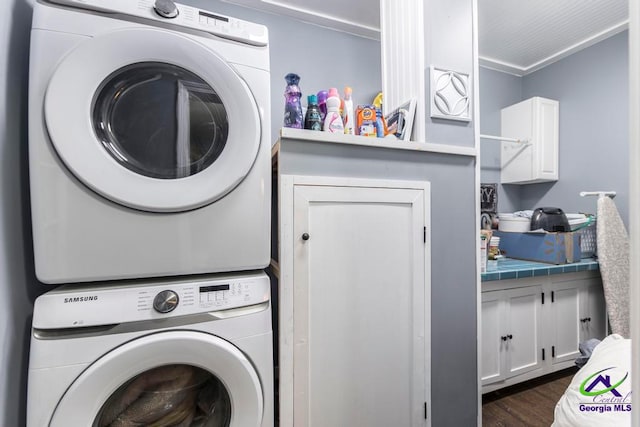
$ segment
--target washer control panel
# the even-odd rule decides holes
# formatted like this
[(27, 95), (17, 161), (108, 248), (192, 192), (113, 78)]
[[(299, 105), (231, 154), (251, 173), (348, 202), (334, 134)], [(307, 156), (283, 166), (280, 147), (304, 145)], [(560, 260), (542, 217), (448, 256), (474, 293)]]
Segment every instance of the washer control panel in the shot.
[(226, 310), (254, 305), (270, 301), (270, 281), (263, 272), (229, 276), (211, 276), (207, 278), (155, 281), (150, 280), (143, 284), (125, 281), (109, 283), (102, 286), (98, 285), (83, 286), (79, 285), (62, 286), (39, 297), (36, 301), (34, 310), (33, 327), (40, 329), (52, 329), (96, 326), (158, 319)]
[(169, 22), (174, 25), (207, 32), (225, 38), (257, 46), (268, 46), (268, 32), (265, 26), (229, 17), (208, 11), (177, 3), (171, 0), (48, 0), (52, 3), (84, 9), (113, 14), (121, 14), (163, 22)]

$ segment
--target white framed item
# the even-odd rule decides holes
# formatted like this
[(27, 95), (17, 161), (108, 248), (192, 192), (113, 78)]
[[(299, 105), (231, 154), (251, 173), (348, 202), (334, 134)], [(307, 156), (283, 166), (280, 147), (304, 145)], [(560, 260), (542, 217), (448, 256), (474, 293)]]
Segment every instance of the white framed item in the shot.
[(455, 71), (442, 69), (431, 65), (430, 70), (431, 77), (430, 86), (430, 112), (432, 118), (454, 120), (467, 122), (471, 120), (471, 91), (469, 74)]
[(411, 99), (402, 104), (386, 116), (385, 119), (389, 132), (401, 140), (409, 141), (411, 137), (417, 102), (415, 99)]

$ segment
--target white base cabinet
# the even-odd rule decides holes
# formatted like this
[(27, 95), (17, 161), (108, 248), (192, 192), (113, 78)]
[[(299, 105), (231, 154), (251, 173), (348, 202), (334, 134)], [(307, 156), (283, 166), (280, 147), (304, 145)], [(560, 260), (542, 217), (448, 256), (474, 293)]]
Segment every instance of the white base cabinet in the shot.
[(279, 185), (279, 271), (279, 390), (281, 426), (429, 426), (430, 422), (427, 416), (430, 388), (430, 351), (429, 224), (429, 183), (414, 181), (388, 181), (281, 175)]
[(579, 272), (532, 278), (484, 282), (482, 295), (481, 340), (481, 375), (483, 394), (510, 385), (572, 366), (576, 358), (580, 356), (579, 343), (590, 338), (604, 339), (607, 327), (603, 291), (599, 274), (592, 272)]

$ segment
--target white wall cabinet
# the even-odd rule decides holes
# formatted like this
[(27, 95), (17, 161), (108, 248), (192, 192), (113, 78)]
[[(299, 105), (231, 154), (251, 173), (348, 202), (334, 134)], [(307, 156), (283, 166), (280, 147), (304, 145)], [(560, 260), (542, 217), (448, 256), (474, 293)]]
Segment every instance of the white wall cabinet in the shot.
[(591, 271), (532, 278), (484, 282), (482, 295), (481, 378), (484, 393), (573, 366), (576, 358), (580, 356), (579, 343), (590, 338), (604, 339), (607, 330), (604, 298), (600, 275)]
[(501, 144), (501, 184), (524, 184), (557, 181), (559, 176), (559, 105), (558, 101), (539, 97), (534, 97), (507, 107), (501, 110), (501, 137), (529, 140), (528, 144), (504, 141)]
[(425, 416), (430, 394), (430, 352), (429, 223), (429, 183), (414, 181), (389, 181), (281, 175), (279, 185), (279, 254), (279, 316), (280, 332), (279, 389), (281, 426), (387, 426), (391, 425), (426, 426), (431, 424)]

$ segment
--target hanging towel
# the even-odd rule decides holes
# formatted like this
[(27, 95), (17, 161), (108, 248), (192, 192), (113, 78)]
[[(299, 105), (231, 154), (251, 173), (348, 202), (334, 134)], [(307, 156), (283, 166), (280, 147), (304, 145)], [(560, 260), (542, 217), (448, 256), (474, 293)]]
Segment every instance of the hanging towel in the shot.
[(627, 232), (616, 207), (612, 199), (608, 197), (599, 197), (597, 204), (597, 216), (598, 220), (597, 235), (598, 257), (603, 284), (605, 298), (610, 325), (612, 332), (627, 338), (630, 338), (629, 273), (629, 240)]

